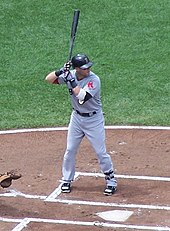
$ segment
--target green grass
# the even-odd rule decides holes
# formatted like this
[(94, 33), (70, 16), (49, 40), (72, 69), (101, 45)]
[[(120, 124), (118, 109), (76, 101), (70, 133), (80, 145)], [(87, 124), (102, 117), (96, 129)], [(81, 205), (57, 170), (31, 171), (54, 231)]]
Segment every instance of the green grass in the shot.
[(47, 73), (61, 66), (67, 59), (71, 24), (74, 9), (80, 9), (80, 19), (73, 53), (86, 53), (95, 63), (93, 71), (100, 76), (102, 84), (102, 95), (103, 109), (105, 113), (106, 124), (127, 125), (133, 124), (170, 126), (170, 67), (169, 63), (170, 57), (170, 0), (121, 0), (90, 0), (86, 1), (70, 0), (36, 0), (1, 0), (0, 7), (0, 21), (1, 31), (0, 41), (1, 45), (0, 94), (0, 129), (55, 126), (62, 126), (68, 124), (71, 109), (68, 91), (64, 86), (55, 86), (45, 83), (44, 79)]

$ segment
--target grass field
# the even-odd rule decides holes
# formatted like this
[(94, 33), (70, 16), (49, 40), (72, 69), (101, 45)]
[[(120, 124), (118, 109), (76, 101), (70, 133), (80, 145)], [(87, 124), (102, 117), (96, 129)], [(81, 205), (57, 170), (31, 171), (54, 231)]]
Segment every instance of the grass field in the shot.
[(105, 113), (106, 124), (125, 125), (137, 124), (146, 125), (170, 125), (170, 67), (169, 63), (170, 57), (170, 0), (164, 0), (97, 0), (89, 0), (85, 1), (69, 0), (1, 0), (0, 5), (0, 20), (1, 32), (0, 40), (1, 46), (0, 109), (0, 129), (55, 126), (68, 124), (71, 108), (68, 91), (65, 86), (58, 86), (48, 85), (44, 80), (47, 73), (63, 65), (67, 59), (71, 24), (74, 9), (80, 9), (80, 19), (73, 54), (80, 53), (86, 53), (95, 63), (93, 71), (100, 76), (102, 84), (102, 95), (103, 109)]

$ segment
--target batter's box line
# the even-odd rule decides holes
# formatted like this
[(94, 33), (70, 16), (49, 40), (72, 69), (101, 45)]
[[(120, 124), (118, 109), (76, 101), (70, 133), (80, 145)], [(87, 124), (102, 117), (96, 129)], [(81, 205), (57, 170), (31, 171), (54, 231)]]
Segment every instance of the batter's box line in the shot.
[[(0, 194), (0, 197), (23, 197), (27, 199), (37, 199), (49, 202), (63, 203), (70, 204), (88, 205), (97, 206), (108, 206), (112, 207), (131, 208), (147, 209), (158, 210), (163, 210), (170, 211), (170, 206), (151, 205), (147, 205), (131, 204), (112, 203), (99, 202), (89, 201), (82, 201), (72, 200), (56, 199), (61, 193), (61, 183), (49, 196), (24, 194), (24, 193), (15, 190), (11, 190), (8, 192)], [(103, 177), (103, 174), (97, 173), (88, 173), (76, 172), (75, 176), (75, 180), (78, 176), (82, 175), (85, 176), (99, 176)], [(123, 175), (117, 175), (123, 178), (124, 177)], [(153, 179), (151, 178), (153, 177), (149, 177), (149, 180)], [(136, 176), (133, 176), (133, 178), (136, 178)], [(124, 178), (128, 178), (128, 176), (125, 176), (126, 177)]]
[[(157, 177), (151, 176), (141, 176), (125, 175), (119, 175), (115, 174), (115, 176), (116, 178), (129, 179), (147, 180), (156, 181), (166, 181), (170, 182), (170, 177), (161, 177), (155, 176)], [(104, 174), (100, 173), (96, 173), (82, 172), (77, 172), (75, 173), (79, 176), (83, 176), (98, 177), (104, 177)]]
[[(45, 200), (45, 201), (49, 201), (49, 202), (54, 200), (55, 199), (61, 194), (61, 186), (63, 183), (63, 182), (48, 196)], [(74, 178), (75, 181), (79, 176), (81, 174), (78, 172), (76, 172)]]
[[(168, 206), (147, 205), (129, 204), (111, 203), (100, 202), (88, 201), (84, 201), (78, 200), (80, 201), (74, 200), (70, 200), (60, 199), (56, 198), (61, 194), (61, 188), (62, 182), (45, 200), (45, 201), (50, 202), (62, 203), (69, 204), (87, 205), (96, 206), (106, 206), (115, 207), (128, 208), (132, 208), (158, 210), (165, 210), (169, 211), (170, 209), (170, 207)], [(81, 172), (77, 172), (76, 171), (74, 180), (75, 180), (80, 176), (104, 177), (104, 174), (100, 173), (93, 173)], [(131, 179), (156, 180), (155, 177), (139, 176), (118, 175), (117, 175), (114, 175), (118, 178), (127, 178), (131, 177)], [(157, 180), (160, 180), (161, 177), (157, 177)], [(167, 178), (166, 179), (167, 181)]]
[[(12, 191), (8, 193), (0, 194), (0, 197), (17, 197), (17, 196), (26, 198), (27, 199), (37, 199), (42, 200), (48, 202), (58, 203), (69, 204), (81, 205), (100, 206), (112, 207), (127, 208), (133, 208), (144, 209), (157, 210), (161, 210), (170, 211), (170, 206), (151, 205), (130, 204), (114, 203), (98, 202), (90, 201), (72, 200), (59, 199), (53, 198), (55, 197), (50, 198), (46, 196), (42, 196), (26, 194), (15, 191), (15, 194), (13, 189)], [(58, 187), (51, 195), (56, 195), (56, 191), (61, 193), (61, 191)]]
[[(145, 180), (162, 181), (170, 181), (170, 178), (166, 177), (160, 177), (144, 176), (140, 176), (124, 175), (116, 175), (115, 173), (115, 176), (116, 178), (131, 179)], [(104, 177), (104, 174), (100, 173), (96, 173), (82, 172), (76, 172), (75, 175), (74, 180), (76, 180), (79, 176), (98, 177)], [(46, 201), (54, 201), (61, 193), (61, 187), (62, 183), (58, 186), (59, 187), (55, 189), (45, 200)]]
[(134, 225), (118, 224), (114, 224), (96, 221), (92, 222), (77, 221), (63, 220), (47, 219), (37, 218), (33, 218), (15, 219), (8, 219), (0, 217), (0, 221), (7, 222), (11, 222), (16, 223), (21, 222), (11, 231), (21, 231), (28, 226), (29, 223), (34, 222), (40, 223), (59, 224), (68, 225), (87, 226), (92, 226), (107, 228), (122, 228), (136, 230), (147, 230), (164, 231), (169, 231), (170, 229), (170, 227), (152, 226), (147, 226), (141, 225), (143, 226), (138, 225)]
[(4, 222), (13, 223), (20, 223), (18, 224), (17, 225), (14, 229), (11, 230), (14, 231), (20, 231), (24, 229), (29, 224), (31, 219), (30, 218), (18, 219), (12, 218), (14, 219), (0, 217), (0, 221)]

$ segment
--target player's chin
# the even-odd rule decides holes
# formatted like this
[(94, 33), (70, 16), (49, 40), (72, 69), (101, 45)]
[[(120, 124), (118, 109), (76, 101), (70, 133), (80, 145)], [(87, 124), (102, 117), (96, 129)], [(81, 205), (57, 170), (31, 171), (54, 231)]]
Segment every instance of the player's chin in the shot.
[(84, 71), (84, 75), (87, 77), (89, 75), (90, 71), (90, 69), (85, 69)]

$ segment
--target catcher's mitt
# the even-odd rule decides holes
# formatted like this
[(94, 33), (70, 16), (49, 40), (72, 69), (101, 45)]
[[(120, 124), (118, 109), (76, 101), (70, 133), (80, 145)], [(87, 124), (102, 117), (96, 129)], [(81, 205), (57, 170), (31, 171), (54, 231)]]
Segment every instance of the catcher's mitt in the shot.
[(12, 180), (16, 180), (20, 178), (21, 178), (22, 175), (20, 174), (18, 174), (14, 171), (9, 171), (11, 172), (7, 172), (3, 174), (0, 174), (0, 185), (2, 188), (6, 188), (10, 186), (12, 184)]

